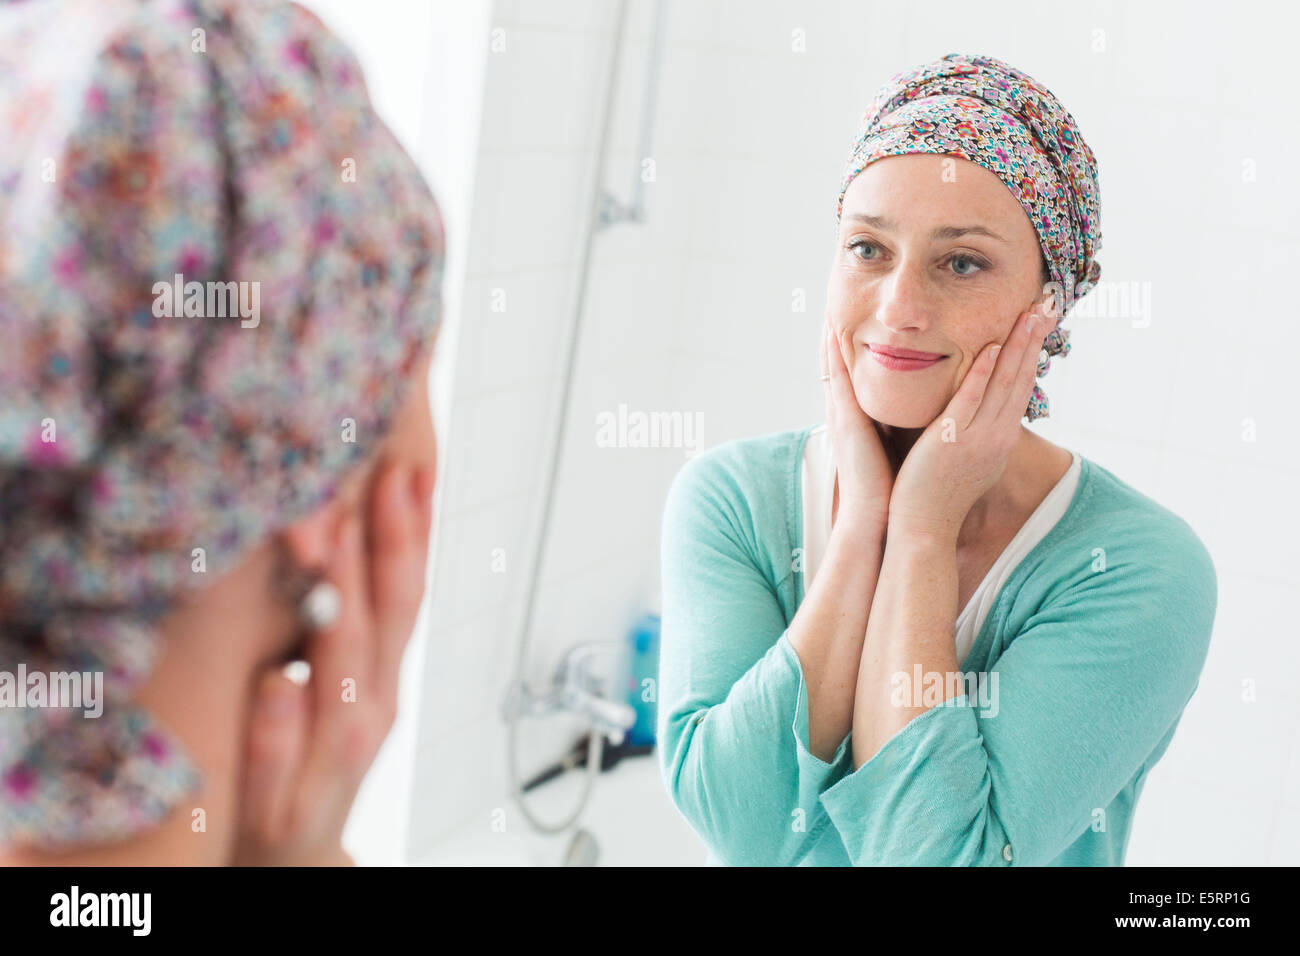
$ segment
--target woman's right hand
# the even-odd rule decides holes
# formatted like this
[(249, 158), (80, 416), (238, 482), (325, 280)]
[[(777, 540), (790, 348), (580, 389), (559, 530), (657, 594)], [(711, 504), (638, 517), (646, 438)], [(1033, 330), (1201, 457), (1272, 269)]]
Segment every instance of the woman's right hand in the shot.
[(881, 530), (887, 526), (894, 475), (894, 467), (878, 425), (861, 407), (857, 400), (851, 377), (845, 364), (837, 332), (828, 315), (825, 325), (821, 358), (822, 376), (829, 376), (825, 391), (827, 421), (834, 452), (837, 488), (836, 525), (846, 522), (852, 526)]

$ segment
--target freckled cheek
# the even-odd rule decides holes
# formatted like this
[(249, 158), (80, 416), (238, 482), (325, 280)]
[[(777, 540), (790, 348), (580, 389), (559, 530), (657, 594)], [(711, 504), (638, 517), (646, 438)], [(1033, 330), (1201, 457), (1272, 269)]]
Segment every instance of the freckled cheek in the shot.
[(840, 328), (853, 326), (869, 315), (874, 307), (874, 298), (864, 284), (851, 275), (836, 273), (829, 284), (827, 299), (829, 314), (836, 327)]

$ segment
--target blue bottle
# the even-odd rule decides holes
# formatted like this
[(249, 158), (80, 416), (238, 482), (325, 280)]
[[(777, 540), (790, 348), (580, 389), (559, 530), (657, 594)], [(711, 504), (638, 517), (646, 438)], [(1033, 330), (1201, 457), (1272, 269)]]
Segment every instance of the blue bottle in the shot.
[(627, 702), (637, 713), (636, 723), (628, 732), (624, 742), (631, 746), (651, 746), (655, 743), (658, 687), (658, 670), (660, 627), (660, 616), (648, 612), (637, 621), (630, 635), (630, 664), (626, 695)]

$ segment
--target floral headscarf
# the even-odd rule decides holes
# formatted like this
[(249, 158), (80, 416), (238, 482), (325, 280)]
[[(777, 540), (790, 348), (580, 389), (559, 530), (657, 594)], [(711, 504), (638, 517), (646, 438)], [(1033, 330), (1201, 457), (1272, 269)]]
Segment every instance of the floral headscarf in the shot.
[[(1095, 257), (1101, 246), (1099, 183), (1096, 160), (1072, 117), (1051, 92), (1028, 75), (993, 57), (954, 54), (895, 76), (879, 90), (864, 116), (843, 177), (837, 207), (837, 222), (842, 213), (844, 196), (852, 180), (871, 162), (892, 155), (930, 153), (958, 155), (997, 174), (1021, 204), (1034, 227), (1057, 294), (1056, 325), (1046, 338), (1036, 374), (1041, 378), (1050, 367), (1050, 356), (1069, 354), (1068, 332), (1059, 325), (1075, 302), (1095, 286), (1101, 274)], [(1026, 414), (1030, 421), (1049, 415), (1048, 399), (1036, 383)]]
[[(171, 731), (128, 700), (153, 669), (159, 649), (158, 621), (185, 591), (202, 587), (275, 532), (324, 503), (388, 428), (439, 319), (444, 236), (437, 205), (415, 165), (374, 112), (356, 60), (313, 14), (278, 0), (30, 0), (0, 6), (0, 485), (0, 840), (51, 847), (122, 839), (155, 824), (199, 788), (201, 776)], [(102, 673), (104, 713), (42, 705), (19, 674)]]

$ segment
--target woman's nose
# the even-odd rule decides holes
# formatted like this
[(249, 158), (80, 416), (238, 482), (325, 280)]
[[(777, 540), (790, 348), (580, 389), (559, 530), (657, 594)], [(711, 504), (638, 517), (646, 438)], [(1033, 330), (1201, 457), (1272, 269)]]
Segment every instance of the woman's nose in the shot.
[(932, 304), (929, 300), (930, 293), (920, 267), (900, 262), (877, 287), (876, 318), (880, 323), (893, 330), (912, 329), (928, 329), (933, 314)]

